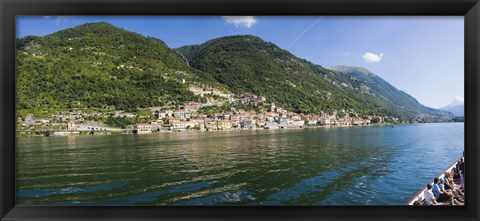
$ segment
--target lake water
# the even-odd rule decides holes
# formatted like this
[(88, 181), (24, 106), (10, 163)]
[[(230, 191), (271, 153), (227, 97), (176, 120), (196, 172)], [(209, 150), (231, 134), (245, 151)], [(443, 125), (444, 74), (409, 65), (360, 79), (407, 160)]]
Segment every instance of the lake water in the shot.
[(165, 133), (146, 135), (75, 136), (61, 137), (17, 137), (17, 204), (26, 205), (48, 204), (57, 205), (401, 205), (437, 175), (461, 157), (464, 147), (464, 123), (446, 123), (442, 124), (425, 124), (403, 125), (395, 127), (324, 128), (304, 129), (203, 132)]

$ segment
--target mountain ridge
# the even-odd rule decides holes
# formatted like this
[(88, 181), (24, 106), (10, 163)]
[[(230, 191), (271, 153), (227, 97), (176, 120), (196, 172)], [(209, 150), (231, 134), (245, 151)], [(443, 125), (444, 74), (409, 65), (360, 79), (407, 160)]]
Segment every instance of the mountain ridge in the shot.
[[(302, 72), (304, 80), (311, 84), (317, 84), (316, 87), (324, 90), (327, 94), (333, 92), (338, 95), (336, 108), (359, 109), (361, 114), (387, 114), (391, 116), (413, 119), (418, 114), (425, 113), (435, 115), (451, 115), (450, 113), (433, 109), (420, 104), (416, 99), (404, 92), (394, 87), (384, 80), (366, 69), (357, 67), (337, 66), (336, 70), (328, 69), (297, 57), (273, 44), (251, 35), (235, 35), (212, 39), (202, 44), (185, 46), (175, 49), (187, 57), (192, 66), (213, 75), (211, 76), (219, 81), (226, 77), (235, 79), (235, 76), (252, 75), (267, 76), (266, 71), (250, 70), (251, 66), (264, 66), (263, 70), (278, 70), (275, 61), (280, 61), (285, 69), (295, 72)], [(242, 84), (237, 84), (233, 81), (225, 82), (234, 91), (246, 92), (251, 88)], [(259, 90), (260, 94), (270, 98), (280, 92), (271, 92)], [(320, 101), (310, 98), (314, 106), (323, 102), (329, 98), (323, 97)], [(289, 82), (297, 83), (297, 78), (292, 78), (293, 74), (289, 73), (287, 77)], [(258, 85), (266, 84), (260, 79), (250, 78), (251, 82), (256, 81)], [(273, 102), (280, 102), (283, 106), (296, 101), (285, 102), (275, 98)], [(323, 111), (328, 110), (331, 106), (324, 105), (320, 107)], [(250, 53), (238, 57), (237, 54), (246, 51)], [(315, 94), (315, 90), (307, 90), (307, 94)], [(288, 88), (283, 88), (282, 91), (295, 92)], [(236, 65), (231, 65), (231, 58), (235, 59)], [(284, 77), (280, 72), (275, 71), (277, 76)], [(252, 44), (244, 46), (246, 40)], [(269, 56), (269, 60), (264, 60), (265, 56)], [(218, 63), (219, 59), (227, 62)], [(400, 102), (392, 101), (399, 98)], [(237, 42), (233, 47), (231, 42)], [(382, 87), (374, 86), (379, 83)], [(267, 68), (264, 64), (271, 64)], [(241, 70), (237, 67), (246, 67)], [(366, 108), (371, 111), (361, 110)], [(384, 93), (389, 94), (386, 98)], [(362, 102), (360, 106), (357, 101)], [(237, 74), (232, 76), (232, 72)], [(282, 83), (277, 81), (277, 85)], [(243, 60), (245, 62), (237, 62)]]
[[(18, 57), (17, 62), (18, 71), (17, 108), (25, 112), (31, 111), (47, 113), (55, 109), (88, 108), (112, 108), (132, 111), (136, 109), (161, 105), (176, 105), (191, 101), (205, 102), (205, 98), (195, 95), (189, 90), (190, 86), (211, 86), (240, 95), (244, 93), (252, 93), (266, 97), (268, 102), (275, 103), (290, 111), (301, 113), (312, 113), (329, 112), (333, 109), (344, 109), (353, 113), (363, 115), (369, 114), (386, 115), (403, 119), (413, 119), (417, 114), (449, 115), (448, 113), (425, 107), (409, 95), (395, 88), (376, 75), (363, 68), (351, 71), (344, 65), (341, 71), (327, 69), (300, 58), (272, 43), (252, 35), (235, 35), (212, 39), (202, 44), (186, 46), (174, 49), (168, 47), (162, 40), (127, 31), (105, 22), (86, 24), (56, 32), (42, 37), (28, 36), (17, 40)], [(397, 112), (393, 97), (403, 99), (401, 104), (414, 105), (410, 112), (405, 108)], [(372, 85), (376, 82), (380, 82), (384, 88), (377, 88)], [(389, 91), (390, 95), (386, 97), (382, 94), (382, 90)]]
[[(197, 46), (185, 46), (177, 49), (187, 57), (192, 67), (199, 69), (212, 75), (214, 79), (229, 86), (232, 91), (236, 93), (250, 92), (267, 97), (270, 101), (281, 105), (288, 110), (296, 112), (313, 112), (326, 111), (333, 108), (352, 108), (360, 105), (351, 99), (341, 90), (327, 82), (311, 70), (303, 61), (287, 51), (282, 49), (270, 42), (266, 42), (256, 36), (246, 35), (234, 35), (213, 39)], [(188, 48), (187, 54), (184, 48)]]
[(335, 66), (330, 68), (336, 69), (350, 76), (361, 80), (366, 83), (370, 87), (374, 89), (377, 93), (382, 95), (386, 100), (391, 101), (391, 105), (395, 106), (397, 108), (402, 111), (416, 111), (421, 113), (425, 113), (435, 115), (443, 115), (452, 116), (451, 113), (429, 107), (423, 105), (419, 102), (412, 96), (403, 91), (398, 89), (377, 75), (367, 70), (366, 68), (360, 67)]

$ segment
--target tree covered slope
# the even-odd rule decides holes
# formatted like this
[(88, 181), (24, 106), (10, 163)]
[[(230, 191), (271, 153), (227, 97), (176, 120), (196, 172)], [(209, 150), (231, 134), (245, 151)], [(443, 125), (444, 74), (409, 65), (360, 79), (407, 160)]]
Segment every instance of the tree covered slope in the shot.
[(85, 108), (113, 106), (121, 110), (134, 110), (138, 108), (170, 104), (200, 99), (188, 90), (188, 86), (194, 84), (207, 84), (217, 86), (221, 85), (208, 75), (185, 64), (181, 57), (160, 40), (147, 37), (115, 27), (107, 23), (91, 23), (60, 31), (43, 37), (29, 36), (17, 40), (17, 110), (42, 111), (71, 108)]

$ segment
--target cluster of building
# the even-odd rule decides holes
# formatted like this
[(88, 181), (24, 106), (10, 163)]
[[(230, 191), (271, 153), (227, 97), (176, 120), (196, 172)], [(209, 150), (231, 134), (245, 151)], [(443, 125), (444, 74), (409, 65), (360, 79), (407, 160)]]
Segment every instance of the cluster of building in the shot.
[[(267, 98), (250, 93), (246, 93), (239, 97), (235, 97), (231, 94), (224, 94), (220, 91), (212, 88), (204, 87), (202, 88), (191, 88), (192, 91), (201, 96), (208, 95), (217, 95), (221, 100), (211, 100), (206, 103), (188, 102), (175, 109), (171, 107), (158, 108), (150, 108), (154, 113), (149, 117), (121, 111), (116, 111), (109, 113), (92, 112), (86, 113), (80, 110), (56, 115), (46, 118), (36, 119), (30, 114), (24, 120), (18, 119), (19, 131), (38, 131), (47, 130), (62, 133), (76, 133), (84, 131), (94, 131), (94, 132), (119, 130), (136, 132), (140, 134), (145, 133), (152, 133), (162, 131), (181, 131), (192, 130), (207, 131), (253, 129), (278, 129), (297, 128), (317, 126), (364, 126), (376, 124), (383, 124), (387, 119), (382, 116), (359, 116), (352, 110), (330, 110), (329, 113), (313, 114), (293, 113), (272, 103), (266, 103)], [(135, 125), (131, 125), (124, 129), (109, 127), (100, 122), (89, 120), (92, 116), (99, 117), (105, 117), (109, 116), (133, 118), (134, 117), (151, 119), (146, 123), (142, 123)], [(232, 105), (229, 109), (216, 113), (205, 115), (199, 110), (203, 107), (222, 105), (227, 102)], [(244, 110), (245, 104), (252, 109), (262, 110), (260, 113), (253, 110)], [(397, 122), (397, 118), (390, 118), (389, 122)]]
[(203, 97), (211, 95), (215, 95), (219, 97), (221, 97), (228, 100), (228, 102), (232, 102), (236, 99), (234, 99), (234, 94), (223, 93), (221, 90), (211, 87), (208, 86), (198, 87), (193, 86), (188, 89), (197, 96)]
[[(199, 108), (201, 108), (203, 104), (191, 102), (185, 104), (177, 110), (164, 110), (153, 113), (156, 119), (146, 123), (138, 124), (135, 128), (137, 133), (151, 133), (161, 131), (180, 131), (191, 130), (210, 131), (223, 130), (246, 129), (275, 129), (298, 128), (309, 126), (328, 126), (332, 125), (339, 126), (364, 126), (374, 124), (381, 124), (385, 122), (385, 117), (368, 115), (359, 117), (354, 114), (349, 114), (344, 110), (340, 110), (342, 118), (337, 114), (337, 110), (332, 110), (331, 113), (312, 114), (294, 113), (277, 106), (273, 103), (269, 103), (266, 111), (258, 113), (252, 110), (248, 111), (231, 107), (229, 111), (225, 111), (208, 116), (198, 113)], [(235, 104), (247, 104), (253, 107), (263, 104), (267, 98), (249, 93), (245, 93), (242, 97), (231, 102)], [(399, 119), (392, 118), (393, 122)]]
[[(17, 119), (17, 130), (21, 132), (44, 131), (51, 131), (52, 134), (57, 135), (61, 135), (78, 134), (81, 132), (90, 131), (94, 131), (98, 132), (102, 131), (123, 130), (119, 128), (110, 127), (98, 122), (91, 120), (86, 120), (86, 118), (92, 116), (107, 117), (108, 115), (104, 113), (98, 112), (85, 113), (84, 111), (80, 110), (76, 110), (61, 114), (56, 114), (49, 117), (39, 118), (35, 118), (33, 114), (29, 114), (23, 119), (19, 117)], [(135, 117), (135, 114), (128, 113), (124, 113), (120, 111), (115, 111), (113, 116), (118, 117)]]

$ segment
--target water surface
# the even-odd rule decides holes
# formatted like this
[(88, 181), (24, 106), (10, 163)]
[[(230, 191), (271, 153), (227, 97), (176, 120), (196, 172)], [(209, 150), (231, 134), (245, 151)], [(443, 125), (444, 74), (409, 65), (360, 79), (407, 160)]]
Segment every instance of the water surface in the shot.
[(460, 157), (464, 149), (464, 123), (403, 125), (395, 127), (323, 128), (305, 129), (167, 133), (144, 135), (75, 136), (59, 137), (17, 137), (17, 204), (26, 205), (221, 205), (401, 205), (432, 179)]

